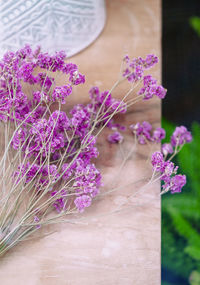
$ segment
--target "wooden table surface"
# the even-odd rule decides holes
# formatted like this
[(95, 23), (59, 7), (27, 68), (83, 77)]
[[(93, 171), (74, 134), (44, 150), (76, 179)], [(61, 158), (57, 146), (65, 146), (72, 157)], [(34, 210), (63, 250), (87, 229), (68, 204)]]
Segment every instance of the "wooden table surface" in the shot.
[[(130, 134), (126, 133), (124, 142), (121, 146), (108, 144), (105, 140), (106, 131), (99, 141), (100, 157), (96, 163), (102, 170), (105, 186), (102, 191), (108, 190), (111, 185), (122, 186), (119, 190), (98, 199), (92, 205), (83, 215), (83, 219), (77, 224), (61, 224), (51, 228), (51, 235), (46, 228), (41, 231), (42, 237), (26, 241), (9, 252), (0, 262), (0, 284), (9, 285), (109, 285), (155, 285), (160, 284), (160, 212), (159, 183), (155, 184), (136, 194), (136, 192), (142, 184), (142, 179), (150, 177), (151, 168), (147, 161), (148, 146), (136, 146), (133, 153), (119, 174), (119, 167), (125, 157), (133, 146), (134, 139)], [(86, 75), (86, 83), (84, 87), (77, 87), (69, 104), (70, 106), (78, 102), (83, 103), (88, 100), (88, 90), (92, 85), (97, 85), (103, 90), (109, 89), (116, 80), (118, 75), (122, 58), (127, 53), (131, 56), (145, 56), (149, 53), (156, 53), (160, 58), (161, 50), (161, 31), (160, 0), (107, 0), (107, 20), (105, 28), (100, 36), (91, 46), (69, 60), (78, 64), (81, 72)], [(150, 101), (139, 103), (129, 110), (126, 116), (120, 117), (124, 124), (147, 120), (157, 127), (160, 122), (160, 102), (157, 98)], [(154, 77), (160, 78), (161, 62), (151, 71)], [(116, 97), (122, 97), (125, 91), (125, 86), (123, 85), (114, 93)]]

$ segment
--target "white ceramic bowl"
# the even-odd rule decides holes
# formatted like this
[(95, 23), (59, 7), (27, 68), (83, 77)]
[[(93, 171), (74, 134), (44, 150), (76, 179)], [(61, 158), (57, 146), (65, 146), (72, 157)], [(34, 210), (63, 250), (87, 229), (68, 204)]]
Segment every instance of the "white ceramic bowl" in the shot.
[(85, 48), (95, 40), (101, 32), (104, 26), (106, 16), (104, 0), (8, 0), (0, 2), (0, 50), (1, 54), (8, 50), (15, 50), (22, 47), (27, 43), (34, 47), (40, 45), (43, 50), (51, 52), (61, 50), (65, 50), (68, 56), (72, 56)]

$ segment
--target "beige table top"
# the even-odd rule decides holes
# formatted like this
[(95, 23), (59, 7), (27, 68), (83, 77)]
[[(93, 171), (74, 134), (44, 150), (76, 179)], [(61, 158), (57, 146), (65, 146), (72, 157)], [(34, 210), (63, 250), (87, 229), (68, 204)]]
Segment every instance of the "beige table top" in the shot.
[[(115, 176), (115, 184), (123, 187), (119, 190), (96, 200), (92, 206), (84, 213), (82, 223), (72, 224), (61, 224), (50, 229), (52, 233), (48, 235), (46, 229), (42, 230), (43, 237), (26, 241), (9, 252), (0, 262), (0, 284), (9, 285), (58, 285), (155, 285), (160, 284), (160, 213), (159, 184), (154, 185), (135, 195), (134, 194), (139, 188), (142, 179), (151, 175), (151, 169), (147, 161), (148, 146), (136, 146), (134, 152), (118, 176), (119, 166), (133, 144), (133, 138), (126, 133), (125, 140), (121, 147), (105, 143), (105, 135), (99, 140), (100, 158), (97, 163), (102, 170), (104, 176), (105, 188), (108, 189)], [(70, 59), (79, 65), (80, 71), (86, 75), (87, 82), (84, 88), (77, 88), (70, 104), (77, 102), (85, 102), (87, 98), (87, 91), (93, 85), (98, 85), (104, 90), (109, 89), (117, 78), (122, 57), (127, 53), (133, 56), (144, 56), (149, 53), (154, 53), (160, 56), (161, 50), (160, 40), (161, 35), (160, 0), (107, 0), (107, 21), (105, 29), (99, 38), (87, 49)], [(157, 98), (152, 100), (135, 105), (127, 115), (121, 118), (124, 124), (134, 123), (138, 121), (148, 120), (155, 126), (159, 126), (160, 118), (160, 102)], [(160, 63), (151, 73), (160, 80)], [(121, 86), (116, 93), (116, 97), (122, 96), (125, 87)]]

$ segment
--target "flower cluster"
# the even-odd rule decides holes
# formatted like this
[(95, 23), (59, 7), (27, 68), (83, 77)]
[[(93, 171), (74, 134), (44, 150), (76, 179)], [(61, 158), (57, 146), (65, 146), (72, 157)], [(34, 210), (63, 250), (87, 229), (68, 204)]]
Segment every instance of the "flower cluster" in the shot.
[[(182, 187), (186, 184), (186, 176), (184, 175), (177, 174), (178, 167), (174, 165), (174, 163), (170, 161), (172, 159), (165, 160), (169, 153), (174, 155), (178, 152), (185, 143), (191, 142), (192, 136), (185, 126), (176, 127), (176, 128), (171, 137), (171, 143), (166, 143), (162, 145), (162, 152), (158, 151), (152, 154), (151, 162), (153, 167), (154, 173), (159, 173), (160, 178), (163, 182), (162, 189), (162, 193), (166, 192), (171, 191), (171, 193), (181, 192)], [(147, 142), (160, 143), (163, 138), (164, 140), (166, 133), (164, 129), (159, 127), (152, 131), (152, 125), (148, 122), (145, 121), (141, 123), (132, 124), (130, 127), (131, 130), (136, 137), (138, 142), (143, 145), (147, 143)], [(123, 136), (117, 131), (108, 136), (107, 140), (111, 143), (121, 143), (123, 140)]]
[(164, 99), (167, 91), (164, 89), (162, 85), (157, 85), (157, 80), (152, 77), (151, 75), (146, 75), (148, 76), (144, 76), (143, 80), (143, 84), (144, 86), (139, 90), (138, 94), (143, 96), (143, 100), (147, 100), (152, 98), (154, 95), (161, 99)]
[[(38, 103), (44, 100), (48, 99), (48, 101), (65, 103), (65, 99), (72, 93), (72, 86), (84, 83), (86, 78), (78, 72), (77, 66), (73, 64), (65, 63), (66, 56), (64, 52), (57, 52), (53, 57), (46, 53), (42, 53), (38, 48), (34, 52), (28, 45), (16, 52), (7, 52), (0, 63), (0, 72), (1, 80), (0, 85), (1, 89), (0, 94), (0, 120), (6, 121), (8, 119), (16, 121), (23, 120), (27, 117), (33, 116), (32, 111), (36, 101)], [(49, 72), (55, 72), (57, 71), (68, 75), (69, 83), (63, 86), (55, 86), (55, 79), (49, 76)], [(41, 89), (34, 93), (34, 100), (28, 100), (28, 96), (23, 91), (23, 82), (36, 86), (40, 86)], [(34, 72), (38, 67), (47, 71), (41, 72), (34, 76)]]
[(157, 128), (152, 132), (152, 126), (149, 122), (143, 121), (145, 122), (139, 123), (139, 122), (135, 124), (130, 125), (130, 128), (133, 133), (136, 137), (139, 143), (141, 144), (145, 144), (149, 141), (158, 143), (163, 139), (164, 139), (166, 134), (164, 129), (159, 127)]
[[(108, 122), (110, 115), (117, 110), (118, 110), (119, 113), (126, 113), (127, 109), (127, 106), (125, 102), (118, 100), (112, 97), (111, 93), (108, 91), (100, 92), (99, 88), (97, 87), (92, 87), (89, 92), (90, 96), (91, 102), (87, 107), (94, 111), (92, 112), (99, 112), (102, 118), (101, 117), (101, 122), (105, 123)], [(113, 122), (111, 121), (112, 122), (109, 121), (108, 127), (113, 127)]]
[(173, 164), (170, 157), (167, 161), (166, 158), (169, 154), (177, 155), (176, 154), (179, 150), (180, 152), (181, 147), (186, 143), (187, 143), (191, 142), (192, 138), (192, 134), (188, 131), (186, 127), (182, 126), (178, 127), (177, 126), (171, 137), (171, 143), (166, 143), (162, 145), (162, 152), (157, 152), (153, 153), (151, 160), (152, 165), (154, 170), (154, 172), (158, 172), (161, 174), (160, 179), (163, 181), (162, 190), (163, 193), (170, 191), (171, 191), (171, 193), (181, 192), (182, 188), (186, 183), (186, 176), (184, 175), (177, 174), (177, 171), (178, 167)]
[(123, 140), (123, 136), (117, 131), (115, 131), (115, 132), (109, 135), (108, 137), (108, 141), (111, 143), (121, 143)]
[(158, 85), (156, 79), (155, 79), (150, 75), (148, 75), (144, 76), (144, 71), (152, 67), (156, 64), (158, 63), (158, 58), (154, 55), (150, 54), (144, 59), (140, 57), (136, 58), (135, 57), (132, 61), (127, 55), (124, 59), (125, 65), (126, 63), (126, 67), (123, 73), (123, 76), (127, 78), (129, 82), (133, 83), (144, 80), (143, 81), (143, 85), (145, 85), (139, 90), (138, 95), (142, 95), (144, 101), (152, 98), (154, 95), (162, 99), (164, 98), (166, 94), (166, 90), (162, 85)]
[[(163, 128), (159, 127), (152, 131), (152, 126), (149, 122), (145, 121), (141, 123), (138, 122), (135, 124), (130, 125), (130, 129), (136, 137), (138, 142), (143, 145), (146, 144), (149, 140), (149, 142), (160, 143), (162, 139), (164, 139), (166, 135), (165, 131)], [(123, 140), (123, 136), (117, 131), (112, 134), (108, 136), (108, 141), (111, 143), (115, 143), (122, 142)], [(117, 127), (121, 129), (122, 130), (124, 130), (124, 127), (120, 126)]]
[(166, 192), (171, 191), (172, 194), (181, 192), (182, 188), (186, 183), (186, 177), (185, 175), (177, 174), (177, 170), (178, 168), (177, 166), (175, 167), (174, 163), (170, 161), (165, 161), (164, 158), (163, 154), (160, 152), (156, 152), (154, 153), (153, 153), (151, 161), (155, 172), (160, 172), (161, 175), (160, 178), (164, 183), (162, 186), (163, 192)]
[[(93, 159), (97, 157), (99, 153), (96, 144), (96, 136), (97, 130), (106, 127), (116, 131), (107, 138), (110, 143), (122, 143), (123, 137), (118, 130), (122, 131), (126, 128), (114, 122), (113, 116), (118, 113), (126, 114), (127, 104), (124, 100), (114, 99), (110, 91), (100, 91), (98, 87), (92, 87), (89, 92), (90, 101), (87, 105), (79, 104), (75, 105), (68, 113), (61, 111), (61, 105), (65, 104), (68, 98), (73, 93), (73, 86), (85, 83), (85, 77), (78, 70), (75, 64), (66, 62), (66, 56), (64, 52), (58, 52), (53, 55), (41, 52), (40, 47), (34, 51), (27, 45), (18, 52), (7, 52), (0, 63), (1, 86), (0, 95), (0, 121), (5, 122), (14, 122), (16, 129), (12, 138), (12, 147), (21, 153), (20, 163), (13, 176), (15, 185), (23, 184), (26, 189), (31, 184), (39, 195), (47, 194), (53, 206), (60, 212), (74, 206), (77, 210), (82, 211), (91, 204), (93, 198), (97, 195), (102, 184), (101, 175), (93, 163)], [(162, 88), (156, 85), (156, 81), (149, 76), (144, 76), (144, 71), (155, 65), (159, 61), (155, 55), (148, 55), (145, 59), (136, 58), (131, 61), (127, 55), (124, 60), (126, 67), (123, 80), (127, 80), (133, 83), (143, 80), (146, 94), (149, 87), (160, 99), (164, 97)], [(160, 129), (155, 130), (151, 137), (150, 132), (152, 128), (146, 121), (141, 124), (136, 124), (133, 129), (140, 143), (145, 143), (145, 139), (159, 142), (163, 137), (165, 132)], [(65, 84), (61, 86), (56, 86), (55, 73), (66, 76)], [(31, 85), (33, 91), (31, 95), (25, 92), (24, 84)], [(148, 97), (148, 95), (144, 95), (144, 99)]]
[[(92, 87), (89, 92), (90, 99), (88, 104), (76, 104), (65, 112), (63, 107), (69, 99), (73, 92), (73, 87), (85, 83), (85, 76), (78, 72), (78, 68), (75, 64), (67, 62), (65, 52), (57, 52), (53, 55), (41, 52), (40, 48), (33, 50), (27, 45), (16, 52), (7, 52), (0, 62), (0, 123), (4, 125), (5, 131), (5, 151), (1, 161), (2, 201), (6, 201), (0, 215), (0, 227), (3, 237), (0, 241), (0, 255), (4, 253), (11, 247), (43, 225), (50, 223), (55, 223), (72, 213), (82, 212), (91, 205), (103, 184), (101, 174), (95, 164), (95, 160), (98, 156), (97, 142), (98, 136), (106, 126), (113, 132), (107, 138), (110, 143), (121, 143), (124, 139), (120, 131), (126, 131), (126, 127), (116, 122), (114, 114), (125, 114), (128, 107), (140, 100), (146, 100), (156, 96), (160, 99), (165, 98), (166, 90), (150, 75), (145, 75), (146, 70), (152, 67), (159, 61), (155, 55), (149, 55), (145, 58), (138, 57), (131, 60), (127, 55), (123, 62), (125, 66), (122, 75), (109, 91), (100, 91), (98, 87)], [(152, 155), (153, 174), (159, 174), (163, 182), (162, 191), (180, 192), (186, 181), (186, 177), (177, 173), (177, 167), (165, 157), (170, 153), (177, 153), (186, 142), (190, 142), (192, 137), (185, 127), (181, 126), (176, 128), (170, 143), (163, 145), (162, 152), (157, 152)], [(161, 127), (154, 130), (147, 121), (129, 126), (140, 144), (144, 144), (148, 142), (159, 143), (165, 136), (165, 132)], [(127, 92), (120, 101), (113, 97), (114, 91), (118, 84), (125, 80), (129, 81)], [(56, 86), (56, 77), (61, 74), (65, 79), (64, 85)], [(144, 84), (137, 94), (133, 95), (133, 89), (140, 84)]]
[(180, 148), (186, 143), (188, 143), (192, 141), (192, 137), (191, 132), (189, 132), (185, 126), (179, 126), (181, 127), (176, 127), (171, 137), (170, 142), (171, 143), (166, 143), (162, 145), (162, 152), (166, 157), (168, 154), (172, 154), (173, 152), (178, 150), (178, 146)]
[(154, 66), (154, 65), (158, 63), (158, 57), (152, 54), (150, 54), (144, 59), (140, 57), (136, 58), (135, 58), (131, 60), (127, 54), (124, 58), (124, 61), (126, 65), (126, 67), (123, 73), (123, 77), (127, 77), (128, 81), (132, 83), (140, 80), (143, 78), (144, 72), (145, 70), (150, 68)]
[(183, 144), (187, 143), (191, 142), (192, 138), (192, 136), (190, 132), (189, 132), (185, 126), (179, 126), (181, 127), (176, 127), (176, 128), (172, 136), (171, 137), (171, 144), (173, 147), (178, 146), (185, 145)]

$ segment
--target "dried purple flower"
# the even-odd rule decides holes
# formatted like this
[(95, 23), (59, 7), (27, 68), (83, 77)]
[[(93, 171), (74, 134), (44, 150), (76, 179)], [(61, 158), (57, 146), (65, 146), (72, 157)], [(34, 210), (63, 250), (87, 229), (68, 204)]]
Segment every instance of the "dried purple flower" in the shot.
[(163, 152), (164, 156), (168, 156), (166, 155), (171, 154), (173, 153), (173, 148), (171, 144), (170, 143), (166, 143), (162, 145), (162, 154)]
[(70, 74), (69, 81), (71, 81), (73, 85), (77, 85), (85, 83), (85, 76), (80, 73), (79, 74), (77, 70), (75, 71), (71, 71)]
[(162, 172), (163, 174), (165, 167), (165, 163), (164, 158), (162, 153), (158, 151), (157, 151), (153, 153), (151, 158), (151, 162), (153, 166), (153, 169), (158, 172)]
[(157, 143), (159, 143), (161, 140), (165, 138), (166, 134), (166, 133), (164, 129), (159, 127), (160, 128), (158, 128), (155, 130), (154, 130), (152, 138), (152, 140), (156, 142)]
[(115, 132), (114, 133), (109, 135), (107, 139), (109, 141), (107, 142), (114, 143), (121, 143), (123, 140), (123, 136), (117, 131)]
[(145, 69), (148, 69), (152, 67), (156, 64), (158, 63), (158, 57), (153, 54), (149, 54), (149, 56), (148, 54), (145, 60), (144, 65)]
[(92, 199), (91, 198), (89, 195), (83, 195), (78, 197), (77, 197), (74, 202), (74, 203), (76, 206), (79, 212), (83, 212), (85, 208), (90, 206), (91, 204)]
[(171, 137), (171, 145), (175, 147), (175, 146), (182, 145), (186, 143), (188, 143), (192, 141), (192, 136), (190, 132), (189, 132), (185, 126), (179, 126), (181, 127), (176, 127), (175, 131), (174, 132)]
[(143, 122), (141, 123), (143, 124), (138, 123), (130, 125), (130, 128), (137, 137), (139, 143), (142, 144), (146, 144), (147, 140), (151, 140), (151, 136), (150, 131), (151, 133), (152, 128), (151, 124), (145, 121)]
[(56, 132), (63, 132), (64, 130), (68, 130), (70, 127), (70, 120), (67, 116), (65, 112), (56, 110), (58, 111), (54, 111), (49, 118), (49, 121), (48, 119), (49, 126), (54, 127)]
[(52, 94), (53, 103), (54, 102), (60, 101), (62, 103), (60, 104), (64, 104), (67, 102), (65, 101), (68, 96), (72, 93), (72, 86), (70, 85), (67, 85), (63, 86), (57, 86), (54, 90)]
[(143, 81), (144, 87), (143, 87), (139, 90), (138, 95), (143, 95), (143, 100), (147, 100), (152, 98), (154, 95), (160, 98), (160, 99), (164, 99), (164, 98), (166, 94), (166, 89), (162, 88), (164, 87), (160, 85), (157, 85), (156, 80), (150, 75), (146, 75), (148, 76), (144, 76)]
[(170, 190), (172, 194), (181, 192), (182, 188), (186, 183), (186, 176), (184, 175), (180, 175), (180, 174), (178, 175), (174, 175), (176, 176), (172, 177), (170, 186)]

